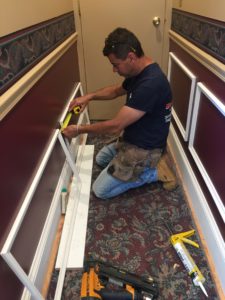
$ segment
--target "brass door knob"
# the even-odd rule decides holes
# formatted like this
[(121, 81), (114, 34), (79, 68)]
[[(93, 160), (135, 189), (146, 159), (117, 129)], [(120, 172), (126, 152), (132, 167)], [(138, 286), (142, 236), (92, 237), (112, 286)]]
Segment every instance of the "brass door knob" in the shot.
[(154, 26), (157, 27), (159, 26), (160, 22), (160, 17), (156, 16), (157, 17), (154, 17), (152, 21)]

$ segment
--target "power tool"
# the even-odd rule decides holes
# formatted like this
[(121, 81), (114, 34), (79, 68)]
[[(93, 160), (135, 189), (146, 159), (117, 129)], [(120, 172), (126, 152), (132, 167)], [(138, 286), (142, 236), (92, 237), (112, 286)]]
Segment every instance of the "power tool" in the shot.
[(138, 276), (134, 274), (128, 272), (123, 269), (117, 268), (109, 264), (102, 262), (92, 260), (90, 261), (86, 261), (84, 265), (84, 271), (82, 276), (81, 291), (81, 300), (100, 300), (98, 299), (107, 300), (152, 300), (157, 299), (158, 295), (158, 288), (156, 284), (151, 277), (143, 276)]

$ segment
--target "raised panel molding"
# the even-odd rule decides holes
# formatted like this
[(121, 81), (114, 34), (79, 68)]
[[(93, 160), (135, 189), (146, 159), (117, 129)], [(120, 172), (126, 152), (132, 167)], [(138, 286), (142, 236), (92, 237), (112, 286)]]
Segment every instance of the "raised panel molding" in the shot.
[[(193, 116), (190, 134), (189, 147), (191, 153), (203, 177), (214, 200), (220, 214), (225, 222), (225, 207), (222, 200), (220, 195), (216, 186), (217, 184), (209, 174), (207, 170), (207, 166), (197, 146), (196, 147), (196, 142), (200, 139), (207, 139), (209, 144), (211, 144), (213, 136), (210, 136), (209, 132), (205, 132), (205, 137), (200, 136), (196, 136), (197, 129), (201, 125), (200, 123), (199, 116), (201, 108), (202, 95), (205, 95), (204, 100), (210, 101), (213, 105), (224, 118), (225, 116), (225, 106), (203, 83), (198, 83), (196, 93), (193, 110)], [(222, 149), (215, 149), (213, 157), (210, 157), (211, 160), (217, 159), (216, 154)], [(224, 133), (225, 127), (225, 117), (224, 119), (224, 128), (220, 128)], [(224, 170), (224, 164), (225, 160), (220, 162)], [(213, 131), (211, 134), (216, 135), (219, 133)], [(207, 117), (208, 123), (210, 123), (210, 116)], [(206, 147), (205, 152), (210, 151)], [(222, 177), (224, 174), (220, 173), (218, 169), (218, 171)], [(225, 144), (221, 144), (225, 149)], [(213, 127), (213, 123), (211, 123), (210, 126)], [(222, 135), (220, 139), (223, 139)], [(216, 148), (217, 145), (213, 146)]]
[[(191, 119), (191, 115), (192, 111), (194, 94), (196, 85), (197, 78), (196, 77), (185, 65), (182, 61), (178, 59), (174, 53), (170, 52), (169, 55), (168, 78), (172, 87), (174, 87), (173, 94), (174, 92), (174, 96), (176, 95), (176, 91), (178, 90), (180, 91), (182, 95), (182, 99), (173, 98), (173, 105), (172, 114), (177, 125), (185, 141), (188, 141)], [(181, 105), (186, 97), (188, 98), (188, 103), (186, 103), (187, 107), (188, 107), (187, 111), (183, 111), (184, 119), (186, 120), (182, 120), (180, 113), (181, 113), (177, 107), (177, 106)], [(177, 83), (179, 79), (179, 83), (180, 85), (181, 80), (184, 80), (186, 85), (189, 85), (189, 93), (188, 95), (184, 95), (185, 91), (181, 91), (182, 87), (179, 85), (179, 89), (177, 89)], [(182, 78), (177, 78), (173, 75), (175, 75), (173, 71), (173, 66), (177, 67), (180, 69), (183, 74)], [(186, 81), (189, 81), (185, 78), (189, 78), (190, 83)], [(183, 110), (185, 110), (185, 108), (183, 105)]]

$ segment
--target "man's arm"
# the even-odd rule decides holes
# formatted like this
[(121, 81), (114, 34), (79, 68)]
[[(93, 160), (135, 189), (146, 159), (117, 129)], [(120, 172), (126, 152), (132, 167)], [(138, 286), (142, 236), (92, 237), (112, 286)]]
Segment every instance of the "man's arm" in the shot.
[(104, 133), (113, 134), (118, 134), (125, 128), (135, 122), (142, 117), (145, 113), (144, 111), (137, 110), (133, 108), (127, 106), (123, 106), (120, 110), (116, 116), (116, 117), (111, 120), (104, 121), (95, 123), (94, 124), (76, 125), (71, 125), (64, 129), (63, 134), (70, 138), (75, 137), (79, 134), (85, 133), (94, 134), (106, 134)]
[(115, 86), (111, 86), (103, 88), (95, 92), (90, 94), (91, 96), (91, 100), (110, 100), (114, 99), (118, 97), (126, 94), (126, 90), (120, 85), (113, 85)]
[(96, 91), (97, 92), (90, 93), (80, 97), (76, 98), (75, 99), (71, 101), (69, 108), (70, 110), (76, 106), (80, 106), (82, 108), (82, 112), (90, 100), (110, 100), (114, 99), (118, 97), (126, 94), (126, 90), (120, 85), (115, 85), (113, 86), (106, 87)]

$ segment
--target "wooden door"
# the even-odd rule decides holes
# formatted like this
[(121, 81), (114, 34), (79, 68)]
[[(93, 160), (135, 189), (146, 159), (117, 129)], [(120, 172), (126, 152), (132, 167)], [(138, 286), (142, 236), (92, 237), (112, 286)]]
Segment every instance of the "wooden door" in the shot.
[[(163, 47), (163, 41), (166, 0), (115, 0), (111, 1), (105, 0), (79, 0), (79, 13), (83, 47), (84, 67), (84, 72), (86, 80), (86, 86), (87, 92), (94, 91), (102, 87), (122, 82), (123, 78), (113, 72), (112, 67), (107, 58), (103, 56), (102, 51), (104, 45), (104, 41), (108, 34), (117, 27), (125, 27), (135, 33), (141, 42), (146, 55), (150, 56), (155, 61), (162, 65)], [(89, 104), (90, 119), (109, 119), (113, 117), (124, 102), (124, 97), (116, 101), (114, 100), (105, 102), (103, 101), (95, 101)], [(156, 17), (160, 18), (160, 22), (158, 26), (153, 24), (153, 19)]]

